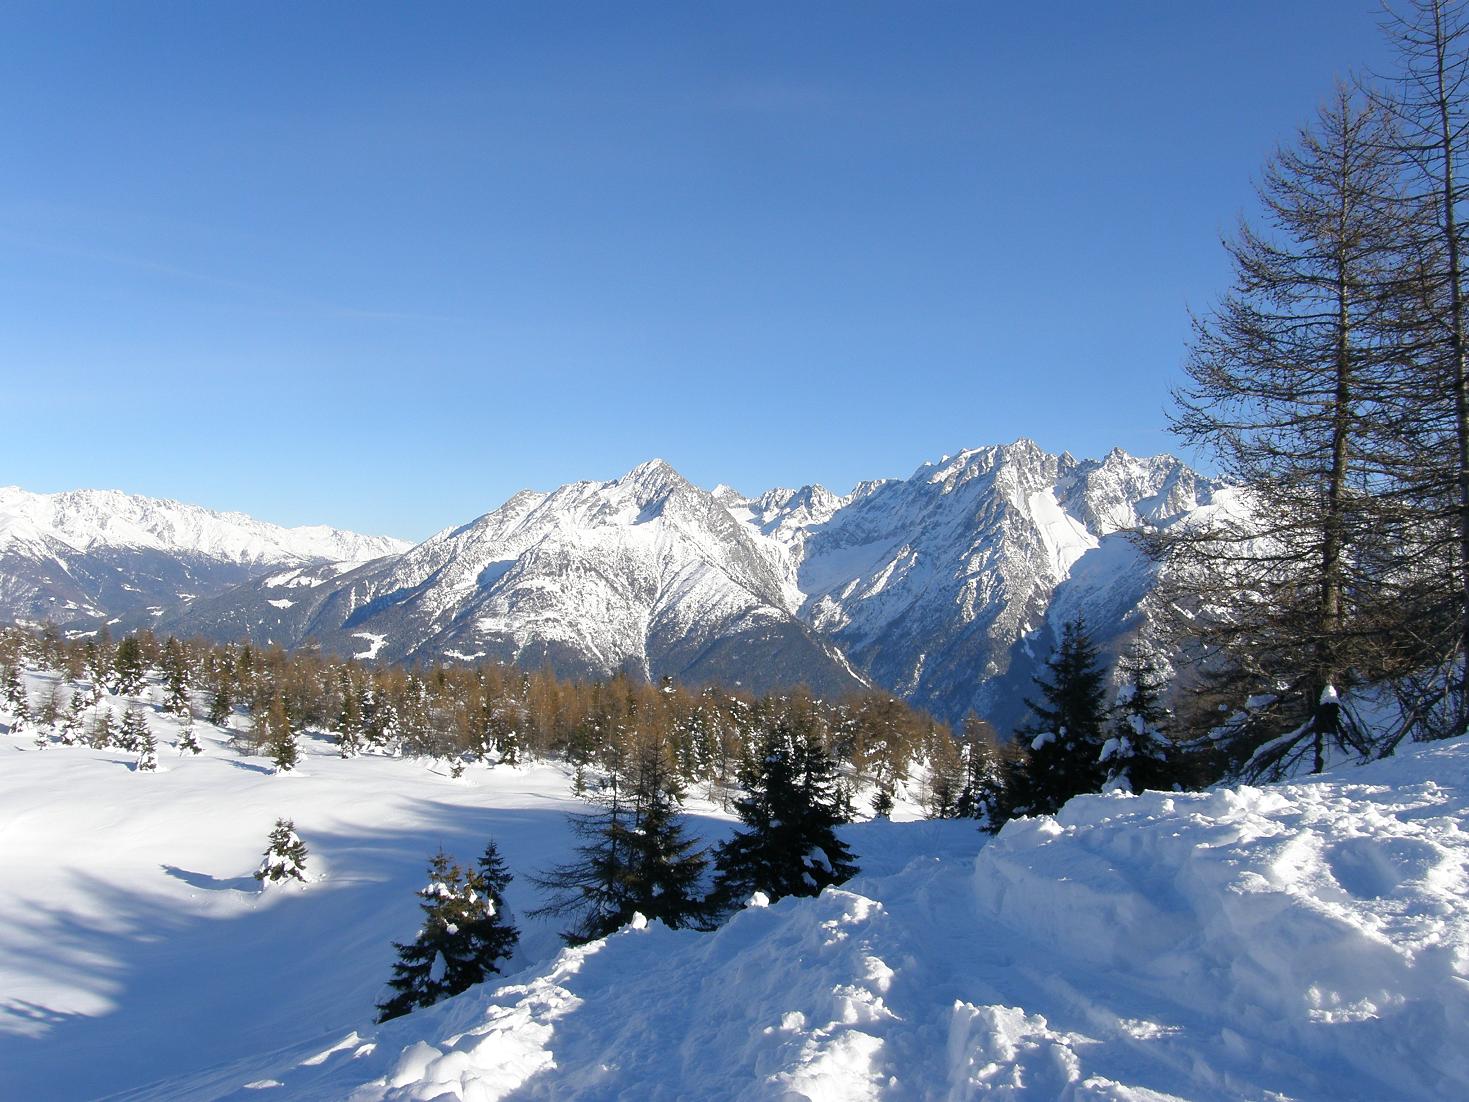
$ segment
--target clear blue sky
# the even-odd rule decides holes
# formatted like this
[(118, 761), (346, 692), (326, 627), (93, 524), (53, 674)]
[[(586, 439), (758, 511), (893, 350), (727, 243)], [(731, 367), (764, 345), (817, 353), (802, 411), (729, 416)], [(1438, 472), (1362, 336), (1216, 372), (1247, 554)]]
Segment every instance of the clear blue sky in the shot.
[(1250, 206), (1261, 160), (1313, 112), (1340, 73), (1385, 59), (1372, 0), (1011, 4), (983, 3), (111, 3), (9, 0), (0, 10), (0, 480), (40, 491), (99, 485), (247, 511), (281, 523), (323, 522), (415, 538), (491, 509), (518, 488), (613, 476), (657, 454), (706, 487), (725, 480), (748, 492), (817, 480), (842, 491), (862, 477), (905, 476), (927, 457), (1022, 436), (1081, 455), (1171, 450), (1163, 408), (1185, 352), (1188, 307), (1207, 308), (1230, 278), (1218, 240)]

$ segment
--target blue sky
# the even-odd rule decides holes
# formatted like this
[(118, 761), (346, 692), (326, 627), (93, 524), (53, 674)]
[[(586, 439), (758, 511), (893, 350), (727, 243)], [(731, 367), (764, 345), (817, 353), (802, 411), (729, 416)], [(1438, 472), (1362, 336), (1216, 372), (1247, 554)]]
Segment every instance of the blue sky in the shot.
[(927, 457), (1024, 435), (1079, 455), (1174, 450), (1163, 413), (1186, 349), (1189, 307), (1206, 309), (1230, 279), (1219, 239), (1252, 204), (1252, 181), (1267, 153), (1313, 113), (1339, 73), (1386, 62), (1373, 3), (1363, 0), (1190, 3), (260, 4), (8, 2), (0, 18), (0, 393), (5, 393), (0, 480), (40, 491), (97, 485), (242, 510), (285, 524), (321, 522), (417, 538), (490, 509), (521, 487), (613, 476), (657, 454), (706, 487), (725, 480), (749, 492), (817, 480), (841, 491), (863, 477), (905, 476)]

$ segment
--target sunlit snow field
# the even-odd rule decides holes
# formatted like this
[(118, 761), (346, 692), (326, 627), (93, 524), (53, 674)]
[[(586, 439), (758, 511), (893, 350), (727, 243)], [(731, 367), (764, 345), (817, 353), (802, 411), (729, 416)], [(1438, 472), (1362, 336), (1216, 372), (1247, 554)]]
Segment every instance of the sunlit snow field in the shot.
[[(221, 733), (200, 723), (207, 753), (187, 761), (164, 749), (160, 774), (135, 773), (130, 756), (0, 735), (0, 840), (6, 887), (0, 895), (0, 1098), (472, 1099), (1159, 1099), (1439, 1099), (1469, 1096), (1469, 906), (1465, 878), (1469, 740), (1453, 740), (1305, 783), (1194, 794), (1079, 798), (1055, 818), (1015, 822), (988, 844), (969, 822), (866, 822), (847, 828), (864, 873), (820, 898), (749, 907), (712, 935), (647, 926), (563, 952), (551, 926), (523, 918), (537, 897), (526, 875), (566, 857), (565, 814), (580, 807), (559, 767), (472, 767), (456, 781), (441, 764), (371, 757), (340, 761), (327, 741), (311, 739), (299, 773), (282, 776), (221, 746)], [(518, 878), (507, 895), (525, 934), (509, 976), (382, 1027), (371, 1021), (394, 955), (390, 942), (413, 936), (425, 860), (439, 847), (470, 861), (493, 836)], [(291, 816), (310, 850), (311, 886), (259, 893), (251, 875), (276, 817)], [(694, 826), (713, 839), (731, 827), (714, 808), (695, 804)], [(167, 738), (173, 721), (155, 714), (155, 729)]]

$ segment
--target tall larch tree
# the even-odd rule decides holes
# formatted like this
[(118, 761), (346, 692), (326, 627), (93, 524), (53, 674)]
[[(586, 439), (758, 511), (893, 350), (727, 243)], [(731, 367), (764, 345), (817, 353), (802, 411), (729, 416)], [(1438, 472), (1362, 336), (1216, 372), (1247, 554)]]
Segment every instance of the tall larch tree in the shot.
[(1366, 751), (1350, 717), (1321, 703), (1330, 694), (1378, 674), (1389, 659), (1390, 578), (1357, 552), (1379, 528), (1385, 502), (1375, 491), (1385, 484), (1384, 456), (1392, 450), (1381, 403), (1400, 366), (1404, 285), (1401, 276), (1403, 214), (1385, 117), (1342, 84), (1314, 120), (1268, 161), (1259, 190), (1265, 228), (1244, 224), (1225, 245), (1235, 271), (1235, 287), (1212, 313), (1196, 320), (1185, 386), (1176, 391), (1172, 428), (1185, 443), (1213, 454), (1237, 495), (1200, 523), (1169, 528), (1153, 545), (1167, 557), (1179, 637), (1191, 648), (1195, 680), (1217, 694), (1268, 702), (1246, 712), (1232, 737), (1247, 776), (1276, 776), (1306, 757), (1313, 771), (1323, 768), (1332, 748)]

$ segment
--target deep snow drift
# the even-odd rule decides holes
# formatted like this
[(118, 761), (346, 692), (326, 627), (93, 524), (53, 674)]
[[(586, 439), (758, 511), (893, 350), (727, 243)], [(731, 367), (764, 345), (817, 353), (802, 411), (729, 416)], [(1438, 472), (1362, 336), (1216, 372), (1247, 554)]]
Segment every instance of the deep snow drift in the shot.
[[(987, 845), (968, 822), (864, 823), (848, 830), (864, 874), (817, 899), (751, 906), (714, 934), (631, 927), (601, 942), (557, 953), (548, 928), (529, 926), (522, 971), (381, 1027), (370, 1023), (396, 938), (411, 937), (423, 860), (439, 839), (462, 860), (493, 833), (518, 875), (508, 902), (521, 913), (534, 897), (523, 876), (560, 855), (566, 782), (555, 769), (473, 770), (458, 785), (412, 762), (308, 756), (301, 776), (271, 777), (218, 749), (155, 777), (133, 774), (111, 754), (0, 741), (0, 826), (9, 874), (0, 927), (0, 1097), (84, 1097), (162, 1079), (126, 1097), (272, 1099), (982, 1099), (1437, 1099), (1469, 1096), (1469, 908), (1465, 879), (1469, 738), (1418, 748), (1398, 758), (1287, 785), (1196, 794), (1084, 797), (1056, 817), (1014, 822)], [(301, 891), (244, 888), (274, 815), (291, 813), (324, 878)]]

